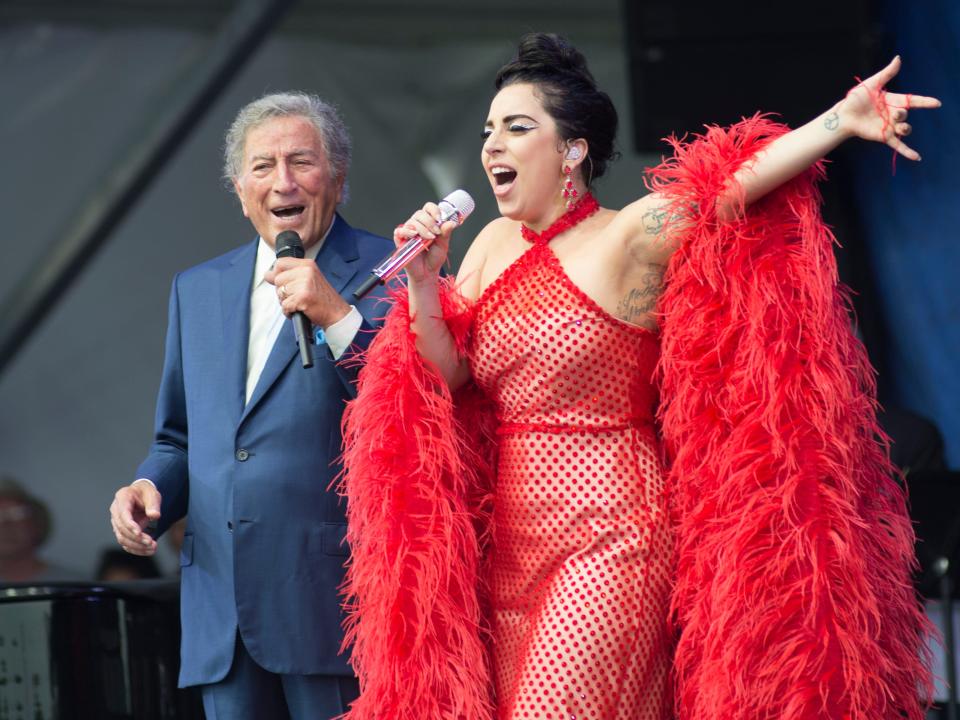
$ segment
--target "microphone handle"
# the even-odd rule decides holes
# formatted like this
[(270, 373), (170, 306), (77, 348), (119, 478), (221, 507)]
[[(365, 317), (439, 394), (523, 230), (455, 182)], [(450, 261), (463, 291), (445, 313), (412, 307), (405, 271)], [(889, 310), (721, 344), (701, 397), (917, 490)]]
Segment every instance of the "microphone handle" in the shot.
[(391, 256), (380, 263), (372, 272), (380, 278), (380, 282), (384, 283), (393, 277), (428, 245), (417, 235), (410, 239), (402, 246), (395, 251)]
[(359, 300), (366, 296), (372, 289), (378, 285), (384, 284), (383, 280), (372, 272), (363, 283), (358, 288), (354, 290), (353, 295), (355, 299)]
[(368, 292), (378, 285), (382, 285), (392, 278), (402, 269), (417, 255), (428, 246), (418, 234), (410, 239), (377, 265), (371, 272), (370, 276), (354, 291), (353, 296), (358, 300), (365, 296)]
[(298, 344), (302, 367), (307, 368), (311, 368), (313, 364), (312, 352), (310, 346), (312, 342), (311, 324), (303, 312), (295, 312), (291, 318), (294, 327), (296, 338)]
[[(302, 366), (310, 369), (313, 365), (312, 352), (310, 346), (312, 342), (312, 325), (303, 312), (295, 312), (291, 317), (299, 349)], [(299, 259), (304, 258), (305, 252), (299, 234), (294, 231), (285, 231), (278, 234), (276, 240), (277, 250), (276, 255), (278, 259), (288, 257)]]

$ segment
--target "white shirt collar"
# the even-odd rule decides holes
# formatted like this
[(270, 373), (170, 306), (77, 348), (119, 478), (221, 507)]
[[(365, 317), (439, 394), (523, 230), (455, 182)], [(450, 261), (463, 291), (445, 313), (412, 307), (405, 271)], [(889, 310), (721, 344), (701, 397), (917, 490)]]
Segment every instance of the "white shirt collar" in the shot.
[[(264, 276), (268, 270), (272, 267), (276, 259), (276, 254), (275, 249), (270, 247), (261, 236), (258, 243), (252, 288), (256, 289), (263, 281)], [(305, 259), (315, 260), (323, 246), (330, 232), (337, 221), (337, 217), (335, 214), (332, 221), (324, 234), (318, 242), (305, 250)]]

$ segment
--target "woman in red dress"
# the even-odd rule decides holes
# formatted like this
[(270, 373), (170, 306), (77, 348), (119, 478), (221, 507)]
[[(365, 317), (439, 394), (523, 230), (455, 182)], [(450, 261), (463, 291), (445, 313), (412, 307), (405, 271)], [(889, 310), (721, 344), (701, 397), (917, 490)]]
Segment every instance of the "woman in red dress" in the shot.
[(398, 244), (417, 234), (433, 244), (407, 267), (408, 286), (367, 358), (357, 401), (347, 410), (346, 484), (353, 558), (348, 587), (354, 656), (363, 691), (352, 718), (643, 719), (921, 718), (923, 621), (910, 582), (912, 538), (902, 496), (876, 443), (870, 368), (852, 334), (813, 186), (820, 158), (851, 136), (884, 142), (909, 159), (907, 109), (938, 106), (936, 99), (884, 92), (899, 68), (899, 58), (808, 124), (791, 132), (760, 117), (708, 132), (651, 173), (651, 192), (619, 211), (599, 207), (590, 190), (612, 159), (617, 120), (611, 101), (595, 85), (581, 54), (554, 35), (525, 37), (516, 58), (499, 71), (480, 153), (501, 213), (472, 243), (452, 288), (439, 279), (454, 222), (440, 227), (438, 206), (429, 203), (394, 233)]

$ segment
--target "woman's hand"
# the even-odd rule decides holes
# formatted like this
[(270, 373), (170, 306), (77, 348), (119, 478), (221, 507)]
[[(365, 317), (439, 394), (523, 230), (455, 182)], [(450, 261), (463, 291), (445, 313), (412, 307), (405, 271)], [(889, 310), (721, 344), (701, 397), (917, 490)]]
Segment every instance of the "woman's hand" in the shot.
[(410, 282), (417, 283), (436, 277), (447, 258), (451, 233), (458, 224), (452, 220), (440, 224), (441, 212), (437, 203), (428, 203), (404, 224), (399, 226), (394, 230), (393, 237), (395, 244), (399, 247), (418, 234), (422, 240), (429, 244), (428, 248), (416, 256), (404, 267)]
[(900, 57), (896, 56), (889, 65), (852, 89), (844, 100), (825, 116), (824, 122), (827, 129), (838, 129), (850, 135), (873, 141), (885, 143), (897, 152), (910, 160), (920, 160), (920, 155), (901, 140), (910, 134), (912, 127), (907, 121), (909, 108), (936, 108), (942, 105), (937, 98), (888, 92), (883, 89), (899, 72), (901, 65)]
[(937, 108), (942, 104), (936, 98), (887, 92), (883, 88), (900, 70), (900, 58), (896, 57), (887, 67), (859, 84), (829, 110), (799, 128), (778, 137), (734, 174), (734, 181), (717, 200), (717, 211), (721, 218), (737, 217), (744, 206), (754, 202), (807, 169), (850, 137), (857, 137), (886, 144), (908, 159), (920, 160), (919, 154), (903, 142), (902, 138), (910, 134), (912, 128), (907, 122), (908, 110), (912, 108)]

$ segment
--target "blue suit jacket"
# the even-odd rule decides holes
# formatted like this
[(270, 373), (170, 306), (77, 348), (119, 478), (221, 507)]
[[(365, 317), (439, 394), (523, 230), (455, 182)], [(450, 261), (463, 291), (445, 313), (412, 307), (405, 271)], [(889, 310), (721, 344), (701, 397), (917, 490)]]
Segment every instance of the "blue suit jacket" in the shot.
[[(346, 556), (344, 505), (330, 486), (339, 469), (341, 410), (352, 394), (356, 371), (335, 363), (326, 345), (314, 345), (314, 368), (302, 368), (291, 321), (285, 323), (248, 404), (244, 403), (251, 289), (257, 245), (256, 241), (177, 275), (172, 286), (165, 360), (158, 401), (154, 442), (136, 477), (151, 478), (163, 496), (158, 533), (187, 513), (188, 523), (181, 556), (182, 686), (215, 682), (223, 678), (231, 666), (237, 627), (252, 657), (265, 668), (276, 673), (352, 674), (346, 657), (337, 654), (342, 639), (339, 594)], [(353, 228), (338, 216), (316, 261), (329, 282), (362, 312), (364, 323), (354, 345), (364, 347), (373, 335), (374, 318), (385, 314), (375, 292), (357, 304), (349, 294), (393, 246), (390, 241)]]

